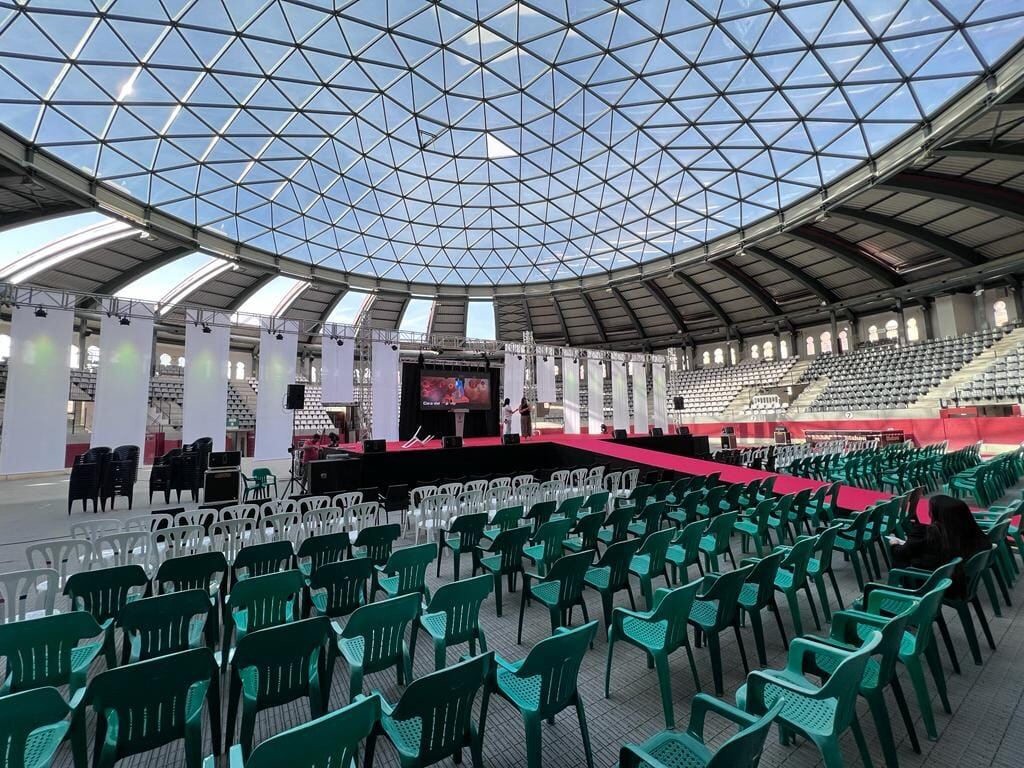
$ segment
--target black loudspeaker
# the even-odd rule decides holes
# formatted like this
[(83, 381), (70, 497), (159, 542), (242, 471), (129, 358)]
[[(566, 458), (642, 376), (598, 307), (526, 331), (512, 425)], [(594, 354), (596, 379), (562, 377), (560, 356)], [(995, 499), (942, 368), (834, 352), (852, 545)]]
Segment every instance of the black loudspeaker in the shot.
[(676, 430), (676, 434), (690, 436), (690, 431), (688, 427), (684, 425), (677, 425)]
[(226, 451), (224, 452), (211, 452), (209, 459), (209, 468), (235, 468), (240, 467), (241, 459), (241, 451)]
[(362, 444), (363, 449), (363, 453), (367, 454), (374, 453), (386, 453), (386, 441), (382, 439), (378, 439), (376, 440), (364, 440)]
[(685, 407), (684, 398), (681, 396), (673, 396), (673, 410), (683, 410)]
[(650, 436), (655, 437), (659, 437), (663, 436), (663, 432), (662, 428), (656, 427), (652, 427), (650, 430)]
[(204, 481), (204, 503), (211, 504), (221, 502), (238, 502), (240, 486), (240, 471), (236, 468), (231, 469), (224, 469), (208, 470), (205, 475)]
[(305, 385), (301, 384), (288, 384), (287, 389), (286, 402), (285, 406), (287, 410), (300, 410), (304, 408), (305, 390)]
[(516, 445), (520, 444), (520, 435), (516, 433), (510, 433), (502, 436), (502, 443), (505, 445)]
[(460, 436), (442, 436), (442, 448), (463, 448), (463, 438)]
[(359, 462), (348, 459), (332, 459), (309, 461), (306, 465), (309, 494), (320, 495), (339, 492), (357, 486), (359, 479)]
[(623, 429), (615, 429), (613, 433), (613, 440), (623, 440), (627, 439), (627, 430)]

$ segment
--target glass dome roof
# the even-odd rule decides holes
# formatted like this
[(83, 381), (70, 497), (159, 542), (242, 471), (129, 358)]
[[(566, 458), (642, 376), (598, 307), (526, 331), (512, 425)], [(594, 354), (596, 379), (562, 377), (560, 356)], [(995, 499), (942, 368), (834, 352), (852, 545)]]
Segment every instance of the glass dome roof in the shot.
[(444, 0), (434, 3), (392, 0), (0, 0), (0, 118), (6, 127), (83, 171), (166, 213), (255, 247), (330, 268), (401, 281), (478, 285), (545, 281), (605, 272), (692, 248), (769, 216), (876, 155), (983, 75), (1024, 39), (1024, 5), (1008, 0), (645, 0), (615, 5), (597, 0)]

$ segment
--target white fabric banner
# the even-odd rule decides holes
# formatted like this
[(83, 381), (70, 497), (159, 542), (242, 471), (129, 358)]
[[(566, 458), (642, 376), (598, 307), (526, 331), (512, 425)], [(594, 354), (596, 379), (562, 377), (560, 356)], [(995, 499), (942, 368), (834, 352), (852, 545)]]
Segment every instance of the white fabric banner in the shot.
[(536, 359), (536, 378), (537, 398), (538, 402), (555, 402), (557, 397), (555, 371), (556, 357), (550, 354), (544, 355), (537, 354)]
[(373, 342), (371, 346), (372, 364), (372, 438), (393, 441), (398, 440), (400, 386), (400, 357), (398, 345), (387, 342)]
[(100, 328), (100, 342), (101, 354), (97, 378), (91, 447), (106, 446), (112, 449), (124, 445), (133, 445), (143, 449), (147, 424), (154, 322), (151, 318), (134, 317), (125, 326), (117, 315), (103, 315)]
[(626, 361), (613, 359), (611, 362), (612, 376), (613, 424), (614, 429), (629, 430), (629, 408), (627, 366)]
[(588, 357), (587, 364), (588, 420), (588, 434), (593, 435), (600, 434), (601, 427), (604, 422), (604, 365), (602, 360)]
[(649, 429), (648, 400), (647, 393), (647, 367), (645, 362), (631, 362), (631, 369), (633, 384), (633, 415), (634, 433), (646, 435)]
[[(525, 361), (522, 354), (506, 351), (504, 355), (503, 382), (504, 398), (509, 399), (511, 408), (518, 409), (524, 394)], [(511, 432), (515, 434), (521, 434), (521, 415), (517, 413), (511, 417)], [(499, 404), (499, 419), (504, 425), (504, 399)]]
[[(44, 294), (40, 294), (43, 300), (37, 306), (19, 305), (13, 309), (10, 329), (11, 343), (5, 398), (2, 442), (0, 446), (0, 474), (10, 474), (64, 469), (67, 434), (67, 407), (69, 396), (69, 361), (73, 324), (73, 312), (51, 308), (54, 303)], [(38, 306), (46, 307), (46, 317), (35, 317)]]
[(564, 434), (580, 434), (579, 362), (570, 354), (566, 354), (561, 359), (563, 408)]
[(289, 457), (288, 450), (292, 443), (293, 413), (284, 407), (288, 385), (296, 381), (297, 339), (298, 323), (290, 321), (262, 319), (259, 348), (259, 366), (254, 459), (259, 461)]
[(193, 310), (186, 310), (185, 359), (182, 439), (185, 444), (204, 437), (213, 437), (213, 450), (218, 451), (224, 449), (227, 414), (227, 400), (230, 329), (228, 315), (219, 314), (211, 318), (205, 315), (202, 319), (213, 321), (217, 325), (205, 325), (209, 332), (204, 332), (202, 324), (196, 325), (199, 313)]
[(654, 426), (662, 429), (666, 435), (668, 430), (666, 373), (665, 364), (655, 362), (652, 366), (652, 383), (653, 417)]
[(321, 372), (322, 402), (326, 404), (351, 403), (355, 400), (353, 388), (353, 365), (355, 344), (351, 339), (352, 329), (348, 326), (342, 326), (331, 324), (324, 327), (322, 337), (322, 355)]

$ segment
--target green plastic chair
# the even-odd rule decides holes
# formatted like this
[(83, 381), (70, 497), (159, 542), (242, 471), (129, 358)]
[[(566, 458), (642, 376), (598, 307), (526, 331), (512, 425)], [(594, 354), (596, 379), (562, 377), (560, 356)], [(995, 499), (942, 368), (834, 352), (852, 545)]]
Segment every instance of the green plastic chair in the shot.
[(292, 570), (246, 579), (236, 584), (226, 601), (224, 639), (220, 655), (221, 667), (226, 670), (233, 654), (232, 641), (234, 635), (236, 645), (249, 633), (295, 621), (298, 617), (298, 599), (304, 586), (304, 578), (300, 571)]
[[(975, 553), (963, 563), (964, 593), (962, 597), (952, 597), (947, 593), (944, 598), (943, 605), (952, 609), (957, 613), (964, 631), (975, 665), (982, 665), (981, 652), (974, 621), (971, 616), (971, 608), (973, 608), (990, 649), (995, 650), (994, 640), (978, 594), (978, 590), (984, 574), (989, 567), (996, 547)], [(957, 655), (944, 620), (939, 613), (940, 634), (941, 633), (948, 652), (957, 669), (959, 666)]]
[(569, 536), (574, 524), (574, 520), (567, 518), (551, 519), (540, 526), (531, 539), (531, 544), (522, 548), (523, 556), (536, 566), (538, 574), (544, 575), (554, 562), (561, 558), (564, 553), (562, 544)]
[(475, 657), (477, 641), (483, 654), (488, 652), (483, 629), (479, 622), (479, 609), (483, 601), (491, 592), (492, 582), (490, 576), (482, 575), (465, 580), (443, 585), (436, 590), (424, 612), (413, 626), (414, 639), (412, 644), (415, 648), (415, 637), (421, 626), (433, 640), (435, 657), (435, 670), (441, 670), (446, 664), (446, 648), (468, 642), (470, 654)]
[(708, 521), (706, 531), (700, 542), (699, 547), (705, 558), (705, 570), (709, 572), (717, 572), (719, 568), (719, 556), (727, 554), (735, 569), (736, 562), (732, 552), (730, 538), (738, 518), (738, 512), (726, 512), (714, 516)]
[(556, 502), (552, 501), (541, 501), (533, 504), (530, 509), (523, 517), (526, 522), (532, 526), (532, 530), (535, 535), (539, 528), (549, 521), (555, 513), (557, 506)]
[(636, 610), (635, 601), (629, 579), (629, 568), (640, 544), (639, 538), (610, 544), (595, 566), (589, 567), (584, 577), (585, 584), (598, 592), (601, 597), (604, 620), (606, 631), (611, 624), (611, 617), (614, 594), (625, 589), (629, 597), (631, 607)]
[(673, 584), (689, 581), (689, 566), (696, 565), (699, 573), (703, 576), (704, 570), (701, 560), (700, 542), (707, 526), (702, 519), (688, 524), (676, 533), (666, 553), (666, 559), (671, 569)]
[(204, 625), (209, 615), (209, 596), (204, 590), (187, 590), (142, 599), (128, 603), (121, 609), (117, 622), (125, 636), (122, 650), (122, 663), (134, 663), (202, 646)]
[(838, 534), (842, 529), (842, 525), (832, 525), (820, 532), (815, 538), (815, 545), (812, 552), (813, 556), (808, 560), (807, 575), (814, 582), (822, 606), (822, 610), (826, 621), (831, 621), (832, 611), (825, 584), (825, 575), (829, 577), (840, 611), (844, 608), (842, 597), (833, 568), (833, 556), (835, 541)]
[[(871, 766), (871, 759), (856, 714), (856, 700), (866, 665), (882, 639), (881, 633), (873, 632), (859, 648), (850, 650), (835, 648), (810, 638), (798, 637), (791, 642), (786, 669), (753, 671), (748, 675), (746, 683), (736, 692), (737, 705), (753, 714), (762, 715), (774, 708), (781, 699), (785, 699), (782, 708), (774, 718), (780, 728), (782, 743), (789, 743), (794, 732), (814, 743), (822, 755), (826, 768), (840, 768), (844, 765), (838, 738), (849, 728), (853, 731), (864, 765)], [(833, 673), (821, 686), (805, 678), (803, 673), (805, 661), (812, 656), (820, 660), (831, 655), (836, 659)]]
[(628, 532), (632, 535), (644, 540), (649, 536), (661, 529), (663, 520), (667, 509), (666, 503), (662, 501), (655, 501), (647, 504), (638, 514), (634, 522), (628, 526)]
[(331, 644), (331, 655), (328, 661), (328, 668), (333, 669), (335, 659), (339, 651), (349, 667), (350, 684), (349, 689), (350, 701), (354, 701), (357, 695), (362, 694), (362, 684), (365, 674), (379, 672), (395, 666), (399, 685), (412, 678), (412, 653), (405, 639), (407, 625), (419, 616), (421, 605), (421, 595), (414, 593), (362, 606), (354, 611), (336, 642)]
[(812, 537), (798, 539), (790, 549), (788, 549), (775, 577), (775, 588), (786, 597), (794, 628), (795, 637), (803, 635), (803, 625), (798, 596), (801, 589), (805, 593), (816, 628), (820, 630), (821, 626), (810, 588), (808, 577), (808, 564), (815, 547), (816, 539)]
[(153, 750), (179, 739), (184, 739), (185, 764), (190, 768), (200, 768), (203, 762), (202, 716), (204, 697), (207, 701), (214, 753), (219, 755), (221, 750), (219, 680), (217, 665), (211, 650), (203, 648), (184, 651), (102, 672), (89, 684), (85, 699), (97, 715), (93, 768), (112, 768), (117, 761)]
[(687, 476), (674, 481), (664, 500), (668, 502), (671, 508), (678, 505), (689, 490), (695, 479), (693, 476)]
[(49, 768), (55, 755), (69, 728), (67, 717), (71, 710), (58, 691), (52, 687), (40, 687), (0, 698), (0, 764), (6, 768)]
[(336, 563), (330, 563), (319, 568), (311, 577), (310, 592), (310, 606), (314, 614), (335, 619), (347, 616), (361, 606), (369, 603), (369, 584), (373, 575), (373, 564), (369, 558), (361, 557)]
[[(378, 725), (368, 739), (366, 751), (366, 766), (372, 765), (376, 736), (382, 733), (397, 750), (401, 768), (418, 768), (433, 765), (450, 757), (460, 764), (462, 749), (469, 747), (474, 767), (483, 766), (482, 743), (487, 714), (489, 694), (488, 679), (492, 673), (494, 658), (492, 654), (484, 654), (427, 675), (411, 682), (394, 707), (382, 698), (382, 713)], [(473, 721), (474, 701), (482, 690), (479, 727)]]
[(598, 536), (605, 519), (605, 511), (595, 511), (578, 516), (570, 533), (571, 537), (562, 542), (563, 550), (570, 552), (590, 551), (597, 553)]
[(87, 744), (85, 728), (85, 712), (83, 702), (89, 670), (100, 653), (103, 643), (98, 639), (94, 642), (82, 642), (102, 636), (103, 631), (90, 614), (82, 611), (73, 612), (0, 625), (0, 656), (4, 661), (6, 676), (0, 684), (0, 701), (10, 694), (42, 688), (68, 686), (68, 705), (72, 714), (70, 734), (75, 768), (85, 768), (87, 761)]
[(699, 519), (698, 508), (700, 503), (703, 499), (703, 493), (698, 490), (691, 490), (685, 494), (679, 502), (675, 504), (670, 504), (670, 511), (666, 514), (666, 518), (678, 527), (685, 526), (691, 524)]
[(518, 527), (524, 515), (524, 510), (522, 506), (518, 505), (497, 510), (490, 522), (490, 527), (486, 528), (484, 532), (484, 539), (493, 540), (498, 534)]
[(659, 589), (655, 595), (655, 603), (652, 611), (638, 612), (619, 607), (614, 608), (608, 634), (605, 683), (605, 698), (610, 697), (610, 683), (613, 652), (616, 642), (625, 642), (641, 649), (647, 654), (649, 668), (654, 667), (657, 672), (666, 725), (669, 729), (675, 727), (669, 667), (669, 656), (681, 647), (686, 649), (695, 686), (699, 692), (701, 686), (689, 639), (687, 618), (701, 582), (697, 581), (671, 589)]
[(641, 585), (641, 589), (648, 610), (653, 607), (653, 579), (657, 576), (663, 576), (667, 586), (672, 586), (666, 563), (667, 552), (676, 534), (675, 529), (665, 529), (652, 534), (646, 538), (630, 564), (630, 572), (638, 577)]
[[(763, 715), (756, 717), (707, 694), (699, 693), (693, 698), (689, 724), (685, 732), (665, 731), (655, 735), (641, 745), (626, 743), (620, 749), (618, 768), (757, 768), (770, 727), (782, 708), (784, 700), (780, 699)], [(704, 727), (707, 713), (712, 713), (733, 723), (738, 731), (713, 751), (704, 741)]]
[[(428, 602), (431, 594), (425, 582), (427, 568), (438, 556), (438, 545), (434, 542), (402, 548), (394, 551), (383, 566), (376, 566), (377, 582), (373, 589), (374, 594), (378, 591), (384, 591), (389, 598), (410, 594), (419, 594)], [(380, 574), (386, 574), (383, 578)]]
[(221, 614), (224, 610), (224, 584), (228, 570), (228, 565), (223, 552), (216, 551), (183, 556), (166, 560), (160, 564), (154, 579), (154, 588), (161, 593), (200, 589), (209, 594), (210, 612), (206, 623), (207, 645), (212, 648), (220, 643), (220, 634)]
[(718, 695), (723, 695), (723, 673), (719, 633), (731, 627), (734, 631), (745, 672), (749, 670), (740, 627), (739, 595), (754, 566), (746, 566), (727, 573), (705, 575), (701, 582), (700, 590), (695, 596), (690, 608), (688, 623), (695, 628), (698, 648), (702, 636), (706, 639), (711, 659), (715, 690)]
[(268, 468), (254, 468), (252, 471), (252, 478), (246, 478), (243, 474), (244, 488), (244, 500), (251, 498), (270, 498), (270, 490), (272, 487), (274, 496), (278, 496), (277, 479)]
[(401, 536), (401, 525), (396, 523), (365, 527), (358, 532), (353, 541), (354, 552), (350, 553), (350, 557), (367, 558), (376, 566), (381, 566), (385, 564), (392, 553), (394, 544)]
[(104, 632), (103, 650), (108, 668), (116, 667), (117, 661), (115, 638), (115, 622), (121, 610), (129, 601), (140, 597), (149, 589), (149, 578), (141, 565), (125, 565), (90, 571), (82, 571), (71, 574), (65, 584), (64, 593), (70, 600), (73, 610), (81, 610), (90, 613)]
[(558, 628), (553, 635), (538, 642), (523, 660), (510, 662), (496, 655), (497, 669), (493, 679), (494, 691), (518, 709), (523, 718), (526, 735), (527, 768), (539, 768), (543, 765), (541, 733), (541, 721), (553, 722), (554, 717), (571, 705), (575, 706), (580, 727), (587, 768), (593, 768), (593, 758), (583, 703), (577, 687), (578, 672), (584, 656), (596, 633), (597, 621), (572, 629)]
[(755, 641), (759, 662), (763, 666), (767, 666), (767, 661), (762, 618), (762, 612), (766, 609), (774, 614), (783, 644), (788, 649), (788, 643), (779, 608), (775, 598), (775, 579), (780, 565), (784, 557), (784, 552), (776, 551), (762, 558), (756, 559), (745, 559), (740, 562), (742, 567), (752, 565), (738, 598), (738, 608), (749, 619)]
[(344, 560), (349, 551), (351, 542), (347, 533), (341, 532), (309, 536), (302, 541), (296, 554), (298, 569), (302, 574), (308, 588), (311, 575), (320, 567), (329, 563), (335, 563)]
[(573, 496), (564, 499), (557, 507), (554, 516), (575, 520), (583, 506), (586, 499), (584, 496)]
[(232, 566), (232, 574), (235, 581), (279, 572), (292, 569), (294, 565), (294, 550), (292, 542), (287, 539), (247, 545), (241, 549), (236, 557)]
[(787, 539), (791, 541), (795, 538), (795, 534), (790, 530), (789, 522), (790, 516), (789, 512), (795, 500), (795, 494), (785, 494), (775, 499), (775, 504), (772, 512), (769, 516), (767, 524), (770, 531), (774, 531), (780, 544), (785, 543)]
[(868, 509), (856, 514), (846, 522), (843, 528), (839, 531), (835, 540), (835, 548), (847, 555), (851, 562), (859, 589), (863, 590), (865, 582), (864, 573), (865, 568), (870, 578), (872, 572), (867, 550), (869, 539), (868, 527), (872, 519), (872, 510)]
[(451, 536), (440, 535), (441, 546), (438, 553), (436, 575), (440, 579), (441, 562), (445, 549), (451, 549), (453, 557), (453, 570), (454, 580), (459, 580), (460, 564), (460, 557), (462, 553), (468, 553), (472, 557), (478, 557), (477, 547), (482, 540), (485, 528), (488, 523), (488, 512), (459, 515), (452, 520), (448, 532)]
[(748, 511), (747, 515), (739, 519), (734, 526), (734, 530), (741, 534), (741, 546), (743, 552), (747, 552), (748, 541), (752, 541), (758, 558), (763, 556), (765, 546), (772, 546), (768, 522), (775, 504), (774, 500), (769, 499), (758, 503), (754, 509)]
[[(894, 617), (883, 617), (853, 610), (840, 610), (834, 615), (828, 639), (813, 638), (819, 642), (844, 650), (858, 647), (867, 630), (881, 633), (881, 639), (867, 663), (859, 687), (859, 693), (867, 701), (876, 727), (887, 768), (898, 768), (899, 762), (884, 694), (885, 687), (890, 688), (896, 701), (915, 752), (920, 752), (920, 746), (896, 670), (899, 652), (907, 624), (913, 609), (908, 605), (906, 610)], [(805, 669), (827, 680), (841, 661), (832, 654), (813, 654), (805, 660)]]
[(616, 508), (608, 515), (602, 528), (597, 535), (599, 541), (607, 546), (626, 540), (628, 536), (628, 528), (632, 521), (637, 508), (630, 506)]
[(502, 616), (502, 576), (506, 576), (509, 592), (514, 592), (516, 584), (515, 575), (524, 573), (523, 558), (523, 548), (529, 540), (531, 527), (525, 525), (520, 527), (498, 533), (488, 548), (480, 547), (479, 565), (482, 569), (492, 575), (494, 582), (495, 605), (497, 617)]
[(229, 749), (233, 741), (240, 697), (242, 709), (239, 740), (243, 758), (248, 758), (252, 751), (256, 720), (259, 712), (305, 698), (309, 704), (311, 720), (324, 714), (330, 689), (330, 671), (321, 684), (322, 652), (331, 634), (330, 620), (325, 617), (314, 617), (249, 633), (239, 640), (231, 662), (225, 749)]
[(522, 630), (526, 606), (532, 598), (545, 606), (549, 612), (552, 633), (560, 626), (571, 626), (572, 610), (578, 604), (583, 612), (584, 621), (589, 621), (586, 604), (583, 598), (584, 579), (593, 559), (593, 553), (589, 551), (564, 556), (554, 563), (546, 575), (523, 571), (524, 582), (521, 599), (517, 639), (517, 643), (522, 644)]
[(607, 513), (610, 495), (609, 491), (601, 491), (593, 493), (586, 497), (583, 509), (592, 512), (598, 512)]
[[(241, 745), (233, 745), (229, 751), (230, 768), (279, 768), (286, 765), (317, 766), (357, 766), (360, 743), (367, 739), (378, 721), (381, 711), (381, 702), (378, 696), (360, 697), (354, 703), (304, 724), (293, 727), (262, 742), (255, 747), (247, 760), (243, 755)], [(203, 768), (217, 768), (215, 758), (206, 758)]]

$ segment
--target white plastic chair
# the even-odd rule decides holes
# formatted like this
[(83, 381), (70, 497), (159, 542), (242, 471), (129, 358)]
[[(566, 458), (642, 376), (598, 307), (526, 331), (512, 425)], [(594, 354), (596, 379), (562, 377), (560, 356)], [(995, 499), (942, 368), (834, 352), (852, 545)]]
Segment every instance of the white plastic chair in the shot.
[(445, 527), (457, 505), (455, 498), (449, 495), (439, 493), (426, 497), (423, 501), (420, 517), (415, 520), (414, 543), (418, 544), (421, 530), (423, 532), (427, 541), (431, 541), (431, 534)]
[(151, 552), (151, 534), (146, 531), (132, 531), (111, 534), (99, 537), (94, 543), (94, 549), (93, 568), (101, 568), (128, 565), (140, 565), (150, 574), (153, 567)]
[(123, 531), (123, 523), (119, 518), (106, 517), (72, 523), (70, 527), (70, 534), (72, 538), (82, 538), (93, 541), (108, 534), (117, 533)]
[(57, 539), (35, 543), (26, 547), (26, 558), (31, 569), (51, 568), (57, 570), (59, 577), (59, 589), (63, 589), (68, 576), (74, 573), (89, 570), (93, 557), (94, 548), (92, 542), (84, 539)]
[(331, 505), (331, 498), (325, 495), (319, 495), (306, 497), (298, 500), (300, 512), (304, 513), (309, 511), (321, 509)]
[(449, 483), (438, 486), (438, 493), (454, 497), (458, 497), (464, 490), (463, 484), (459, 482), (452, 482), (454, 483)]
[(307, 511), (302, 518), (305, 537), (343, 532), (346, 524), (346, 511), (339, 507), (325, 507)]
[(356, 504), (362, 503), (363, 499), (363, 494), (359, 491), (353, 491), (336, 494), (332, 497), (330, 506), (338, 507), (345, 510)]
[(481, 479), (477, 480), (471, 480), (466, 482), (463, 487), (463, 493), (470, 492), (485, 492), (489, 486), (489, 481)]
[(492, 491), (497, 488), (503, 488), (508, 487), (511, 491), (512, 483), (512, 477), (504, 476), (491, 479), (488, 485), (488, 490)]
[(173, 515), (166, 513), (149, 513), (151, 514), (133, 516), (124, 520), (123, 525), (123, 532), (143, 532), (148, 534), (161, 527), (168, 528), (174, 526), (174, 519)]
[(457, 498), (457, 509), (456, 514), (462, 515), (475, 513), (484, 511), (484, 490), (466, 490)]
[(629, 496), (635, 488), (638, 482), (640, 472), (639, 468), (633, 468), (622, 472), (618, 489), (615, 495), (619, 498), (625, 498)]
[(200, 525), (183, 525), (151, 532), (150, 554), (154, 569), (158, 569), (160, 563), (167, 560), (188, 555), (196, 554), (207, 551), (206, 530)]
[(571, 471), (567, 486), (570, 491), (577, 494), (584, 493), (586, 488), (586, 480), (589, 472), (589, 468), (578, 468)]
[(58, 571), (52, 568), (38, 568), (4, 573), (0, 573), (0, 625), (54, 614), (55, 600), (60, 590), (58, 585), (60, 578)]
[(256, 501), (223, 507), (220, 512), (220, 520), (224, 521), (244, 519), (248, 519), (259, 520), (264, 505)]
[(190, 526), (196, 526), (204, 528), (213, 524), (221, 521), (221, 513), (219, 509), (199, 507), (195, 509), (187, 510), (177, 513), (174, 517), (175, 527)]
[(297, 511), (275, 513), (266, 516), (261, 520), (259, 532), (263, 542), (283, 541), (288, 539), (296, 549), (303, 536), (302, 518)]
[(352, 533), (356, 533), (366, 527), (376, 524), (379, 518), (380, 510), (380, 504), (374, 501), (360, 503), (352, 506), (348, 511), (348, 518)]
[(490, 490), (489, 497), (486, 502), (487, 510), (492, 512), (512, 505), (513, 494), (510, 486), (496, 486)]
[(233, 519), (223, 520), (212, 525), (210, 531), (210, 545), (211, 551), (222, 551), (229, 566), (233, 565), (235, 559), (242, 548), (247, 545), (256, 543), (259, 537), (257, 531), (257, 522), (255, 518), (249, 517), (242, 517)]

